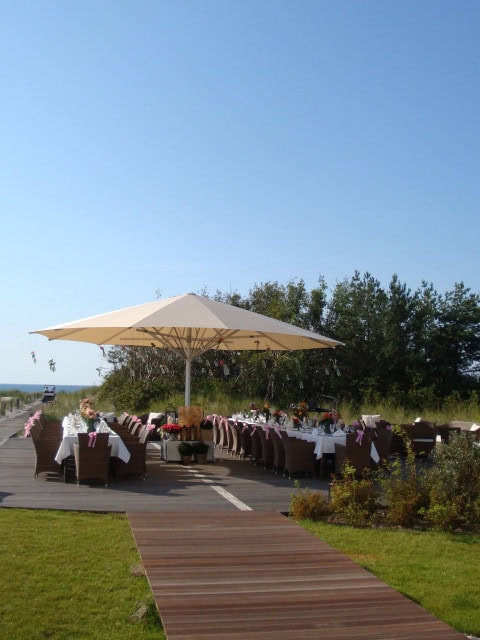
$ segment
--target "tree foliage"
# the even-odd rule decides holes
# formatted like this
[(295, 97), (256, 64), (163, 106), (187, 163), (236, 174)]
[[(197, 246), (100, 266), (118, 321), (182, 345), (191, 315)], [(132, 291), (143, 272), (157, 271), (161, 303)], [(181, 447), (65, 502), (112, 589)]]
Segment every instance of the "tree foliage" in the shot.
[[(330, 292), (322, 276), (310, 292), (302, 279), (288, 281), (285, 285), (275, 281), (254, 285), (245, 297), (236, 292), (223, 293), (218, 290), (212, 298), (290, 323), (339, 340), (346, 345), (338, 348), (293, 352), (231, 352), (211, 350), (192, 363), (192, 394), (213, 392), (217, 388), (241, 397), (266, 398), (282, 407), (303, 400), (318, 402), (323, 395), (358, 404), (388, 399), (398, 406), (429, 406), (453, 395), (462, 398), (479, 391), (480, 329), (480, 297), (461, 283), (444, 294), (439, 294), (431, 283), (424, 282), (414, 292), (394, 274), (387, 289), (371, 274), (355, 272), (352, 278), (338, 282)], [(149, 398), (163, 397), (184, 392), (184, 363), (171, 351), (143, 347), (113, 347), (106, 352), (111, 369), (106, 375), (101, 393), (120, 406), (147, 407)]]

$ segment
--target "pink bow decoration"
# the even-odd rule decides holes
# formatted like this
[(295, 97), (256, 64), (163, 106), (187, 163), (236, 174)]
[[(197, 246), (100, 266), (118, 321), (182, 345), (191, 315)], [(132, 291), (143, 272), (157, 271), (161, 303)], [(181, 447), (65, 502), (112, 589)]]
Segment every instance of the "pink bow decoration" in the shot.
[(281, 437), (280, 429), (278, 425), (275, 425), (274, 428), (275, 431), (278, 436)]
[(88, 447), (95, 447), (96, 441), (97, 432), (91, 432), (88, 434), (89, 438)]
[(148, 431), (151, 431), (155, 429), (156, 427), (156, 425), (152, 424), (147, 424), (146, 427)]
[(264, 426), (265, 436), (266, 434), (266, 439), (269, 439), (269, 427), (270, 429), (269, 425), (265, 424)]
[(27, 421), (24, 426), (24, 437), (26, 438), (30, 437), (31, 434), (30, 433), (32, 427), (34, 423), (34, 418), (32, 415)]
[(360, 444), (361, 446), (363, 440), (364, 432), (363, 430), (358, 430), (357, 432), (356, 439), (356, 443)]

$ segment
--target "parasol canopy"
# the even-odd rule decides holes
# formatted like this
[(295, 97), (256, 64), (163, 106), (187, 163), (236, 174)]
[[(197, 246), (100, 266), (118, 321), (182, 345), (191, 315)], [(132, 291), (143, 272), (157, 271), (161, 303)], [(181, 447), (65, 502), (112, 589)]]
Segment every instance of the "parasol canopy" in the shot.
[(98, 345), (149, 346), (171, 349), (186, 362), (185, 383), (185, 406), (190, 405), (191, 362), (210, 349), (233, 351), (246, 350), (270, 350), (289, 351), (307, 349), (332, 348), (343, 344), (327, 337), (269, 317), (192, 293), (164, 299), (30, 332), (43, 335), (50, 340), (65, 340), (94, 343)]

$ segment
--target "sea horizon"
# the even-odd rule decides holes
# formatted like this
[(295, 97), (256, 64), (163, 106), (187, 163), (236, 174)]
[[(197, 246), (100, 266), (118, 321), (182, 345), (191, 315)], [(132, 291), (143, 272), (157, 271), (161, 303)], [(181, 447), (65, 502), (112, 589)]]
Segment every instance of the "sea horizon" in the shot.
[(57, 393), (63, 392), (68, 393), (73, 393), (82, 389), (91, 387), (96, 385), (68, 385), (54, 384), (56, 385), (48, 384), (29, 384), (5, 383), (0, 383), (0, 392), (9, 391), (19, 391), (25, 393), (42, 393), (45, 386), (54, 386)]

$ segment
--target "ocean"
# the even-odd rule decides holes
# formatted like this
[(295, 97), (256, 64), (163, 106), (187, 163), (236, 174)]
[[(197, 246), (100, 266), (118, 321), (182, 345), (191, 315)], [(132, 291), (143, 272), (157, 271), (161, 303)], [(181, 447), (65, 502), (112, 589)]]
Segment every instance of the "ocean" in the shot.
[[(0, 384), (0, 392), (7, 391), (20, 391), (26, 393), (42, 393), (45, 385), (38, 384)], [(89, 385), (62, 385), (56, 384), (55, 387), (57, 393), (61, 392), (72, 393), (80, 390), (85, 388), (89, 388)]]

